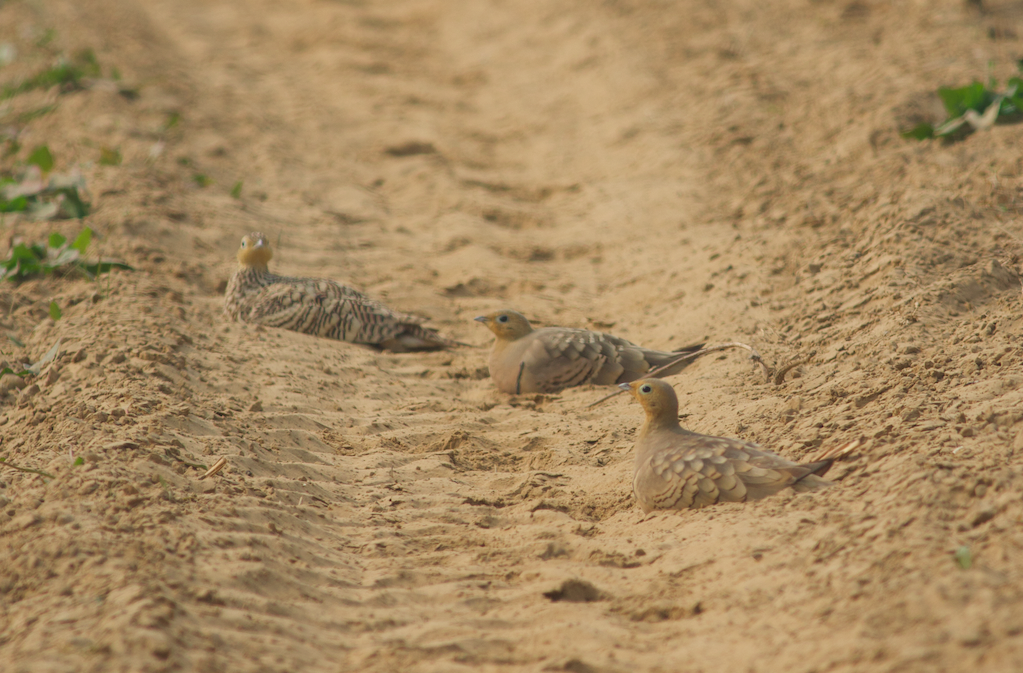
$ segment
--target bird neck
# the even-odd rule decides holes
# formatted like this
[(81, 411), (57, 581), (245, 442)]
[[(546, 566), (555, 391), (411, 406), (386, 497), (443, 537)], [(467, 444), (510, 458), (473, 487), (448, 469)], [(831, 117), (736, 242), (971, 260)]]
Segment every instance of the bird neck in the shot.
[(678, 420), (677, 407), (673, 410), (666, 410), (660, 409), (647, 412), (646, 420), (641, 431), (641, 436), (650, 433), (648, 432), (667, 430), (678, 431), (682, 430)]
[(511, 346), (530, 334), (533, 331), (531, 330), (525, 332), (514, 334), (505, 333), (496, 335), (495, 349), (503, 349)]

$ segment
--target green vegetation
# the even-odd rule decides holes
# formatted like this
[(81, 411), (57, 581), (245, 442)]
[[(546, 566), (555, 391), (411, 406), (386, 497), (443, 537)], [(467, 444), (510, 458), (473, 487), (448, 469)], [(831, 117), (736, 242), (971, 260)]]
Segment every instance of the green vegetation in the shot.
[(47, 173), (51, 171), (54, 165), (54, 159), (47, 145), (36, 146), (25, 162), (30, 165), (37, 165), (43, 173)]
[(116, 166), (122, 164), (122, 155), (118, 149), (106, 147), (105, 146), (101, 148), (99, 161), (100, 165)]
[(23, 212), (36, 220), (53, 219), (81, 219), (90, 213), (90, 203), (83, 198), (80, 190), (84, 189), (84, 179), (78, 175), (53, 174), (46, 181), (43, 176), (51, 171), (55, 164), (53, 156), (46, 144), (33, 149), (26, 162), (26, 169), (16, 176), (12, 174), (0, 174), (0, 213)]
[(0, 458), (0, 464), (11, 468), (21, 472), (35, 474), (52, 479), (56, 479), (55, 476), (44, 471), (30, 468), (24, 468), (7, 462), (7, 458)]
[[(1023, 120), (1023, 78), (1013, 77), (1008, 80), (1005, 91), (997, 92), (997, 82), (992, 78), (988, 86), (976, 81), (967, 86), (956, 88), (940, 87), (937, 92), (949, 116), (944, 122), (936, 127), (928, 123), (921, 123), (911, 129), (902, 132), (903, 137), (916, 139), (964, 137), (973, 131), (989, 127), (997, 123), (1013, 122)], [(1023, 71), (1023, 60), (1018, 64)]]
[(963, 570), (967, 570), (971, 568), (973, 563), (973, 558), (970, 546), (964, 545), (957, 548), (953, 555), (956, 562)]
[[(71, 243), (62, 234), (52, 232), (45, 245), (39, 243), (28, 245), (20, 243), (13, 247), (10, 258), (0, 261), (0, 280), (6, 279), (21, 281), (36, 275), (46, 275), (65, 270), (81, 272), (92, 279), (115, 268), (129, 270), (133, 270), (131, 266), (118, 261), (106, 261), (86, 262), (82, 258), (91, 241), (93, 232), (86, 226)], [(50, 312), (52, 318), (55, 305), (51, 305)], [(55, 320), (61, 316), (58, 308)]]
[(59, 59), (55, 65), (32, 76), (18, 83), (5, 85), (0, 90), (0, 100), (5, 100), (26, 92), (38, 89), (48, 89), (58, 85), (63, 93), (83, 89), (85, 80), (91, 78), (97, 78), (101, 76), (101, 70), (94, 52), (90, 49), (86, 49), (79, 52), (69, 61), (63, 58)]

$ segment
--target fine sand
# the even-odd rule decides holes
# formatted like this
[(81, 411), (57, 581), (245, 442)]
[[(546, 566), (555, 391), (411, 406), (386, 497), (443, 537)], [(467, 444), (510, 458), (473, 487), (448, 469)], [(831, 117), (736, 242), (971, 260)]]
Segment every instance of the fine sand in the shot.
[[(0, 466), (0, 671), (476, 672), (489, 671), (818, 673), (856, 671), (1010, 671), (1023, 669), (1022, 125), (1002, 125), (955, 143), (904, 141), (898, 131), (922, 119), (942, 121), (936, 87), (1013, 76), (1023, 49), (1023, 12), (1017, 2), (611, 0), (389, 0), (16, 0), (0, 4), (0, 40), (18, 48), (0, 83), (14, 83), (85, 47), (122, 77), (73, 92), (33, 91), (0, 103), (0, 124), (22, 130), (20, 151), (0, 160), (10, 170), (36, 145), (48, 144), (61, 171), (82, 170), (94, 204), (92, 252), (134, 265), (96, 281), (55, 277), (0, 285), (0, 366), (36, 361), (60, 338), (62, 354), (37, 377), (0, 395), (0, 459), (51, 477)], [(642, 411), (623, 395), (588, 409), (607, 389), (580, 388), (549, 396), (498, 394), (485, 368), (491, 335), (471, 318), (498, 308), (516, 308), (540, 325), (587, 326), (666, 351), (699, 341), (750, 343), (779, 374), (768, 379), (739, 349), (705, 357), (673, 379), (688, 429), (754, 440), (795, 461), (859, 439), (860, 446), (828, 474), (838, 483), (827, 491), (643, 517), (631, 496), (632, 446)], [(423, 354), (394, 354), (225, 320), (221, 298), (241, 235), (263, 230), (277, 246), (273, 271), (341, 279), (475, 347)], [(0, 245), (80, 230), (78, 221), (37, 222), (4, 215)], [(118, 148), (123, 164), (100, 165), (101, 147)], [(221, 456), (228, 466), (213, 477), (198, 479)]]

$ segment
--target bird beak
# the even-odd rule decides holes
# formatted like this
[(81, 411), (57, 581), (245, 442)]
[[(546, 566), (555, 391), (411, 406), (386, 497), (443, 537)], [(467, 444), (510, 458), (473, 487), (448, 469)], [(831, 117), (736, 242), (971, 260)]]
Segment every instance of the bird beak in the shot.
[(620, 389), (627, 392), (631, 390), (631, 386), (632, 387), (630, 383), (622, 383), (618, 385)]
[(254, 247), (257, 248), (263, 247), (266, 243), (261, 239), (256, 241)]
[(488, 321), (488, 318), (485, 316), (478, 316), (473, 319), (473, 320), (477, 322), (484, 323)]

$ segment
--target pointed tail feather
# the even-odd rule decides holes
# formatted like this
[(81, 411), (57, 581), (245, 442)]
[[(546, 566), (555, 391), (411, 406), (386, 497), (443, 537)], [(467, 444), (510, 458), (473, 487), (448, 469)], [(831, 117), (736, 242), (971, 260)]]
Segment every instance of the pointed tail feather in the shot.
[(647, 373), (643, 376), (650, 376), (663, 377), (677, 374), (694, 361), (697, 357), (684, 358), (688, 355), (692, 355), (699, 352), (705, 344), (701, 343), (682, 347), (668, 353), (653, 351), (648, 351), (644, 353), (648, 362), (656, 369)]

